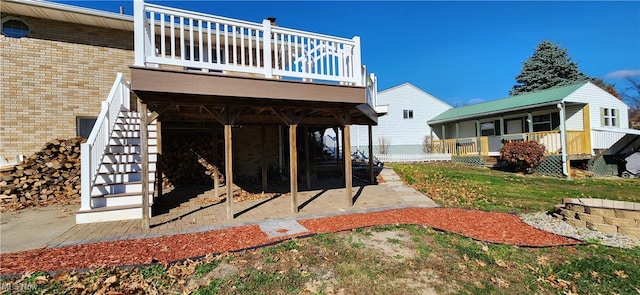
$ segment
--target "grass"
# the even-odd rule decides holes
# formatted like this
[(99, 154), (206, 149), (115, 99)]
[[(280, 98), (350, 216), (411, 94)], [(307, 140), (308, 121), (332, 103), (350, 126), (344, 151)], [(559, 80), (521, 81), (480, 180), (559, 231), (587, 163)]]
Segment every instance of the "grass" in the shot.
[(443, 206), (473, 208), (488, 211), (494, 211), (514, 213), (541, 211), (547, 211), (553, 209), (553, 205), (561, 203), (562, 199), (566, 197), (577, 198), (603, 198), (615, 200), (639, 202), (640, 198), (640, 179), (620, 179), (616, 178), (606, 179), (589, 178), (570, 180), (532, 175), (525, 175), (498, 171), (485, 168), (453, 163), (430, 163), (418, 165), (398, 164), (392, 167), (400, 176), (406, 182)]
[[(16, 294), (69, 293), (83, 292), (90, 293), (116, 291), (128, 294), (144, 294), (158, 291), (168, 294), (186, 293), (195, 294), (391, 294), (422, 294), (429, 290), (442, 294), (558, 294), (562, 293), (619, 294), (635, 294), (640, 292), (640, 249), (618, 249), (595, 244), (571, 247), (529, 248), (483, 243), (451, 233), (440, 232), (424, 226), (404, 225), (368, 228), (333, 234), (317, 235), (259, 249), (223, 254), (198, 261), (186, 261), (170, 266), (160, 265), (134, 269), (105, 269), (84, 273), (60, 273), (52, 276), (42, 272), (32, 274), (20, 279), (2, 279), (3, 286), (11, 286), (17, 282), (39, 282), (36, 288)], [(402, 254), (385, 253), (369, 243), (353, 249), (353, 240), (373, 238), (369, 233), (391, 231), (408, 236), (399, 246), (413, 250)]]

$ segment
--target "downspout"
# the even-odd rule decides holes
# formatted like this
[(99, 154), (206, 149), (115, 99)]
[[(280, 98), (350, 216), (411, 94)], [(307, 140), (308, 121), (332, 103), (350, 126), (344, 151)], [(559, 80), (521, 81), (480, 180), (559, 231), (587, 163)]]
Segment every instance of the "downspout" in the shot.
[(559, 110), (560, 124), (560, 135), (561, 147), (562, 171), (565, 176), (570, 180), (570, 174), (568, 173), (567, 162), (567, 157), (566, 134), (565, 117), (564, 106), (564, 102), (556, 104)]

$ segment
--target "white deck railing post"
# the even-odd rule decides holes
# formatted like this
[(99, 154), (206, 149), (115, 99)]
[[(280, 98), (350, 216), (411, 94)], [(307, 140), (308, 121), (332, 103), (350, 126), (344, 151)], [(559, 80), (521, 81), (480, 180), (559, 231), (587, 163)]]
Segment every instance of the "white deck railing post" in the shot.
[(91, 181), (92, 183), (91, 177), (92, 173), (88, 173), (93, 169), (92, 164), (91, 153), (91, 147), (89, 143), (81, 143), (81, 167), (82, 171), (81, 176), (81, 205), (80, 210), (83, 211), (91, 210)]
[(264, 60), (264, 73), (266, 78), (273, 78), (273, 66), (271, 53), (272, 49), (271, 26), (271, 21), (267, 19), (262, 21), (263, 27), (263, 51), (262, 55)]
[(143, 0), (134, 0), (134, 44), (135, 58), (134, 65), (143, 67), (145, 64), (146, 45), (145, 38), (145, 28), (146, 18), (144, 10), (145, 5)]
[(361, 52), (360, 37), (356, 36), (352, 39), (355, 44), (353, 50), (352, 68), (353, 72), (353, 78), (356, 85), (357, 86), (365, 86), (363, 83), (362, 75), (358, 75), (358, 71), (360, 70), (362, 66), (361, 57)]

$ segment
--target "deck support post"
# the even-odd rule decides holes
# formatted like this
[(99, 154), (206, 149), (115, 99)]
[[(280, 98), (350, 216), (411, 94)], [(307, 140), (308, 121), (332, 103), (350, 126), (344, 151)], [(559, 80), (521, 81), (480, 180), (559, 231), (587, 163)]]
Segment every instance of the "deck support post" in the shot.
[(304, 128), (305, 142), (304, 140), (305, 150), (305, 157), (306, 177), (306, 185), (307, 189), (311, 189), (311, 169), (310, 165), (309, 136), (308, 128), (306, 125)]
[(372, 126), (370, 123), (368, 126), (368, 153), (369, 163), (370, 179), (370, 183), (374, 184), (376, 181), (375, 177), (376, 177), (374, 169), (374, 156), (373, 149)]
[(148, 134), (147, 111), (147, 105), (138, 100), (138, 111), (140, 115), (139, 121), (140, 123), (140, 135), (141, 157), (141, 191), (142, 221), (141, 225), (142, 229), (150, 229), (150, 216), (149, 187), (149, 161), (148, 142), (149, 138)]
[[(345, 139), (345, 130), (343, 126), (341, 129), (342, 136), (341, 137), (342, 154), (341, 152), (342, 160), (342, 162), (341, 171), (345, 171), (345, 167), (347, 159), (350, 155), (350, 153), (347, 153), (346, 146), (347, 146), (347, 142)], [(346, 178), (347, 175), (345, 173), (341, 173), (343, 174), (343, 178)]]
[(232, 125), (228, 124), (225, 124), (224, 127), (225, 154), (225, 171), (226, 193), (226, 203), (227, 219), (230, 220), (234, 219), (233, 204), (233, 181), (232, 158)]
[(213, 177), (214, 179), (214, 198), (220, 197), (219, 196), (219, 185), (220, 187), (219, 178), (219, 168), (217, 164), (217, 152), (216, 154), (217, 148), (217, 134), (215, 124), (212, 129), (212, 139), (213, 149), (212, 153), (213, 163), (215, 165), (216, 169), (214, 169)]
[(528, 112), (527, 115), (527, 119), (529, 134), (529, 141), (533, 140), (533, 118), (532, 113)]
[(162, 198), (163, 192), (162, 187), (163, 189), (162, 164), (163, 159), (162, 136), (162, 124), (160, 120), (157, 120), (156, 123), (157, 152), (156, 169), (156, 176), (157, 186), (156, 184), (157, 197), (158, 199)]
[(290, 180), (291, 202), (291, 207), (292, 213), (298, 213), (298, 190), (297, 167), (297, 123), (289, 125), (290, 159), (289, 163), (290, 169)]
[(261, 169), (261, 180), (262, 192), (267, 191), (268, 183), (268, 175), (266, 156), (266, 126), (262, 124), (262, 148)]
[(350, 148), (350, 125), (345, 125), (343, 128), (343, 138), (344, 144), (343, 148), (344, 152), (344, 160), (343, 158), (344, 168), (345, 180), (346, 200), (349, 208), (353, 205), (352, 196), (352, 164), (350, 156), (351, 155)]
[(336, 167), (338, 170), (337, 172), (339, 176), (342, 172), (340, 172), (340, 167), (341, 169), (340, 162), (340, 152), (339, 154), (340, 148), (340, 130), (338, 127), (334, 127), (336, 128), (333, 128), (335, 135), (335, 141), (334, 139), (335, 144), (335, 148), (334, 155), (336, 159)]

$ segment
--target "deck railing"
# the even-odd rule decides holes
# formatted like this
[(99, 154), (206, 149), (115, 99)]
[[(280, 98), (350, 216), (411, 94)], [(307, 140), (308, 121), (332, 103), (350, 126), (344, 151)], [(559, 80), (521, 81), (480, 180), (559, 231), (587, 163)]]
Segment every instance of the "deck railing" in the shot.
[(348, 39), (280, 27), (265, 19), (262, 23), (255, 23), (150, 4), (135, 0), (134, 5), (136, 66), (159, 66), (166, 65), (206, 71), (218, 71), (228, 73), (253, 74), (262, 77), (308, 81), (315, 80), (365, 87), (367, 78), (361, 62), (360, 43), (359, 36)]
[(118, 117), (121, 111), (129, 108), (130, 102), (130, 88), (122, 73), (118, 73), (116, 79), (106, 100), (102, 102), (102, 108), (100, 113), (86, 142), (81, 145), (81, 206), (80, 210), (91, 210), (91, 189), (95, 183), (100, 166), (105, 150), (108, 145)]
[[(470, 137), (468, 138), (437, 140), (433, 141), (433, 150), (437, 153), (448, 153), (461, 156), (474, 156), (479, 154), (478, 152), (477, 137)], [(509, 134), (504, 136), (504, 142), (519, 140), (534, 140), (544, 145), (547, 154), (559, 154), (562, 148), (560, 136), (560, 132), (556, 130), (554, 131), (534, 132), (531, 134), (527, 133), (515, 134)], [(568, 154), (591, 154), (590, 145), (585, 131), (567, 131), (567, 148)], [(498, 150), (493, 151), (489, 151), (488, 136), (480, 137), (481, 150), (481, 155), (486, 156), (490, 152), (498, 152)]]

